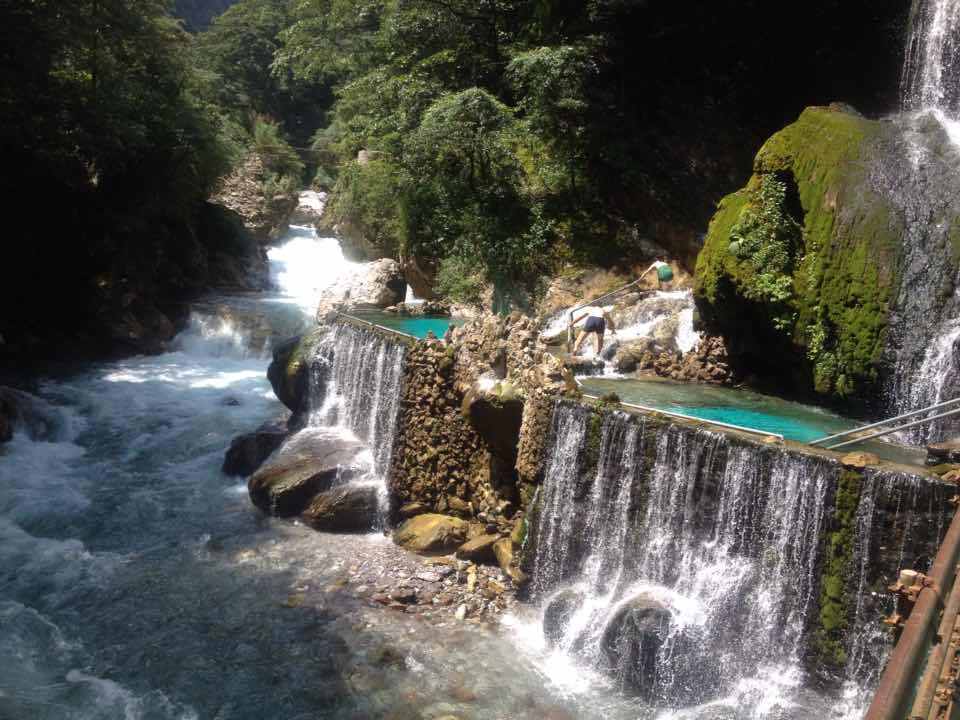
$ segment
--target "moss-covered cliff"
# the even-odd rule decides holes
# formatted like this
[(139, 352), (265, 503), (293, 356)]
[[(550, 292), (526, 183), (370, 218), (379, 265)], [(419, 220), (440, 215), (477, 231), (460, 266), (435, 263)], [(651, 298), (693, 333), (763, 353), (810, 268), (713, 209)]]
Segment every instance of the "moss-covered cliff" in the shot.
[(806, 109), (795, 123), (773, 136), (756, 155), (753, 175), (746, 187), (725, 198), (719, 205), (697, 262), (696, 299), (702, 320), (710, 331), (727, 337), (732, 356), (748, 371), (792, 383), (797, 390), (837, 396), (867, 396), (877, 381), (891, 301), (895, 296), (902, 221), (868, 180), (873, 149), (888, 127), (884, 122), (868, 120), (847, 109), (833, 106)]

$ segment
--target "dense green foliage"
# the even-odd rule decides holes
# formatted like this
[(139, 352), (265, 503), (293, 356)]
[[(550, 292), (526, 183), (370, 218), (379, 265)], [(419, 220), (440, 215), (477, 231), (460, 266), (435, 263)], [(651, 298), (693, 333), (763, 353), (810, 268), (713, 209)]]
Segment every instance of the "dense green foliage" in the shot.
[[(214, 239), (207, 231), (233, 232), (202, 203), (221, 177), (253, 151), (264, 161), (264, 195), (289, 191), (306, 178), (334, 191), (332, 219), (349, 221), (386, 254), (415, 256), (421, 268), (437, 270), (440, 290), (451, 297), (476, 299), (489, 282), (503, 299), (564, 263), (630, 264), (654, 241), (689, 260), (716, 199), (747, 176), (747, 149), (805, 104), (838, 96), (879, 106), (888, 83), (882, 71), (898, 59), (871, 51), (900, 44), (877, 41), (895, 33), (903, 10), (879, 9), (865, 0), (827, 0), (784, 8), (786, 24), (811, 47), (803, 57), (756, 31), (764, 16), (761, 0), (713, 3), (652, 3), (635, 0), (481, 0), (81, 0), (69, 3), (35, 0), (0, 7), (2, 142), (8, 160), (3, 189), (24, 217), (40, 217), (48, 205), (59, 208), (59, 229), (31, 227), (9, 260), (29, 268), (56, 257), (46, 276), (52, 304), (70, 317), (37, 309), (4, 320), (0, 331), (8, 338), (62, 322), (88, 325), (137, 294), (171, 298), (211, 281), (211, 259), (241, 250), (229, 237)], [(802, 307), (803, 324), (814, 325), (819, 312), (829, 337), (832, 309)], [(17, 279), (3, 289), (8, 303), (34, 289)], [(843, 338), (826, 341), (840, 368), (845, 359), (833, 349)], [(869, 56), (869, 76), (857, 68)]]
[[(470, 294), (477, 276), (501, 286), (532, 285), (538, 276), (567, 262), (630, 263), (640, 258), (642, 239), (654, 240), (689, 258), (719, 190), (727, 191), (747, 137), (740, 126), (782, 122), (781, 97), (812, 87), (811, 70), (757, 36), (749, 19), (763, 8), (752, 0), (724, 10), (724, 5), (664, 4), (609, 0), (574, 3), (533, 0), (363, 0), (303, 0), (289, 5), (291, 24), (282, 32), (272, 71), (305, 81), (335, 83), (337, 101), (314, 146), (321, 156), (317, 185), (335, 185), (334, 221), (348, 222), (386, 253), (417, 256), (418, 264), (442, 268), (442, 290), (463, 297)], [(816, 31), (819, 41), (844, 36), (814, 64), (837, 61), (836, 47), (853, 48), (843, 24), (870, 17), (875, 27), (892, 28), (901, 16), (829, 1), (787, 10), (794, 29)], [(783, 298), (789, 267), (765, 277), (773, 284), (764, 291)], [(748, 72), (761, 79), (762, 94), (753, 95), (742, 75)], [(357, 168), (361, 149), (378, 162), (376, 168)], [(469, 291), (451, 277), (454, 266), (468, 281)], [(697, 58), (710, 57), (710, 72)], [(802, 104), (817, 98), (811, 90)]]
[(792, 274), (797, 252), (802, 243), (801, 225), (792, 217), (786, 205), (787, 184), (775, 175), (765, 175), (750, 192), (751, 196), (730, 232), (730, 251), (741, 261), (747, 262), (751, 268), (744, 286), (744, 295), (747, 299), (781, 308), (774, 316), (774, 326), (781, 330), (789, 330), (794, 319), (788, 305), (793, 296)]
[(756, 155), (755, 174), (746, 187), (721, 201), (697, 264), (696, 292), (701, 314), (711, 329), (727, 336), (746, 366), (776, 376), (788, 376), (798, 389), (809, 388), (841, 397), (868, 394), (877, 379), (892, 292), (896, 284), (898, 238), (901, 233), (887, 204), (863, 183), (862, 149), (881, 129), (882, 124), (840, 111), (810, 108), (796, 122), (771, 138)]
[(0, 11), (2, 65), (0, 142), (5, 160), (2, 193), (19, 220), (29, 224), (7, 247), (6, 266), (20, 269), (18, 276), (5, 278), (1, 288), (5, 307), (21, 309), (3, 314), (0, 332), (10, 342), (59, 326), (98, 332), (111, 307), (126, 308), (155, 293), (176, 294), (207, 283), (207, 260), (217, 253), (237, 251), (230, 236), (199, 236), (200, 229), (227, 228), (204, 203), (219, 177), (231, 167), (231, 149), (220, 133), (219, 113), (199, 94), (190, 62), (190, 38), (171, 17), (164, 0), (80, 0), (68, 3), (40, 0), (28, 3), (5, 3)]
[(200, 31), (206, 29), (214, 18), (222, 13), (238, 0), (174, 0), (174, 11), (177, 17), (182, 18), (186, 29), (193, 31)]
[(194, 45), (195, 63), (203, 79), (203, 94), (212, 100), (232, 122), (252, 133), (253, 115), (265, 116), (281, 126), (284, 135), (300, 146), (304, 146), (321, 123), (332, 99), (329, 82), (295, 78), (274, 63), (283, 47), (280, 36), (293, 21), (288, 0), (244, 0), (235, 4), (215, 19), (209, 29), (197, 36)]

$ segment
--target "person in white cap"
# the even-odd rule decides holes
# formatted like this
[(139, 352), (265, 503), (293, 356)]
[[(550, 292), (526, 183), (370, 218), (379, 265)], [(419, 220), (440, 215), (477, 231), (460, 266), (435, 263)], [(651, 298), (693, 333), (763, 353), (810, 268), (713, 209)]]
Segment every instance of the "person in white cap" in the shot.
[(576, 355), (587, 336), (593, 333), (596, 338), (596, 355), (599, 356), (603, 346), (605, 330), (608, 325), (615, 336), (616, 332), (615, 324), (609, 314), (613, 306), (589, 306), (583, 309), (583, 313), (573, 320), (572, 325), (576, 325), (585, 320), (585, 324), (578, 336), (573, 349), (573, 355)]

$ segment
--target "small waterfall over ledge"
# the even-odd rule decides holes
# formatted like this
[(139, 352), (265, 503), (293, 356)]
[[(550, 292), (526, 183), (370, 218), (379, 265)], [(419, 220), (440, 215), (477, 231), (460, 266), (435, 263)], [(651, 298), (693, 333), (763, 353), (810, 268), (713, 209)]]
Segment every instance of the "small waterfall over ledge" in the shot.
[(381, 482), (385, 479), (390, 463), (397, 423), (406, 346), (380, 332), (346, 323), (337, 323), (332, 326), (327, 335), (318, 346), (310, 376), (309, 405), (310, 409), (308, 424), (312, 426), (337, 426), (347, 429), (370, 446), (375, 476)]
[(597, 413), (587, 407), (561, 402), (554, 413), (545, 479), (532, 515), (525, 556), (532, 576), (531, 593), (542, 609), (543, 633), (554, 657), (614, 678), (620, 689), (662, 709), (712, 703), (755, 709), (762, 715), (789, 706), (788, 696), (816, 669), (816, 681), (843, 685), (856, 705), (874, 683), (891, 644), (880, 618), (892, 610), (892, 601), (883, 591), (901, 566), (926, 569), (945, 526), (947, 488), (919, 477), (876, 471), (850, 474), (834, 460), (618, 412)]

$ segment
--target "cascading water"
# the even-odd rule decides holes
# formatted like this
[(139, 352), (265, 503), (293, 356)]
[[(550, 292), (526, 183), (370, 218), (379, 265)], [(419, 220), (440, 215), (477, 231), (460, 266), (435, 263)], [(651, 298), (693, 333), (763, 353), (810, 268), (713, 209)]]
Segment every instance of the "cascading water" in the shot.
[[(561, 402), (554, 414), (551, 447), (528, 541), (533, 596), (541, 605), (547, 672), (559, 677), (562, 667), (612, 676), (619, 688), (658, 708), (686, 708), (695, 718), (708, 707), (729, 706), (734, 717), (801, 716), (812, 692), (805, 685), (810, 658), (816, 654), (828, 532), (836, 530), (836, 494), (846, 491), (840, 466), (835, 461), (742, 442), (709, 431), (658, 424), (618, 412), (605, 414), (602, 424), (585, 408)], [(871, 471), (865, 478), (851, 523), (854, 536), (850, 577), (839, 578), (854, 601), (847, 610), (850, 629), (841, 643), (847, 658), (841, 673), (848, 714), (856, 717), (891, 645), (879, 621), (888, 607), (880, 591), (901, 567), (926, 566), (938, 543), (947, 509), (945, 488), (913, 476)]]
[(916, 0), (913, 6), (901, 84), (903, 108), (907, 111), (931, 111), (941, 113), (946, 119), (955, 120), (960, 116), (960, 0)]
[[(688, 290), (654, 291), (641, 298), (625, 303), (623, 297), (613, 298), (610, 302), (618, 301), (624, 305), (612, 311), (617, 327), (617, 333), (606, 333), (602, 358), (605, 362), (604, 375), (618, 375), (612, 361), (619, 347), (647, 338), (654, 338), (666, 348), (674, 348), (685, 354), (692, 350), (700, 343), (700, 333), (695, 330), (693, 321), (694, 311), (693, 293)], [(572, 307), (557, 312), (546, 321), (541, 336), (549, 344), (557, 344), (566, 337)], [(595, 353), (592, 340), (581, 347), (580, 354), (591, 358)]]
[[(892, 411), (906, 412), (960, 396), (960, 280), (953, 219), (960, 215), (960, 203), (957, 199), (960, 186), (960, 32), (960, 0), (914, 0), (901, 84), (903, 115), (892, 122), (896, 131), (881, 142), (879, 161), (870, 173), (875, 188), (897, 208), (904, 222), (900, 285), (888, 337), (887, 354), (891, 368), (887, 388)], [(916, 443), (935, 441), (956, 432), (957, 422), (948, 420), (914, 429), (908, 437)]]
[(337, 425), (349, 429), (370, 446), (373, 457), (373, 469), (378, 480), (384, 482), (389, 467), (398, 417), (405, 347), (402, 343), (388, 338), (380, 332), (357, 327), (347, 322), (334, 326), (319, 347), (315, 362), (321, 365), (311, 374), (310, 401), (311, 408), (309, 423), (313, 425)]

